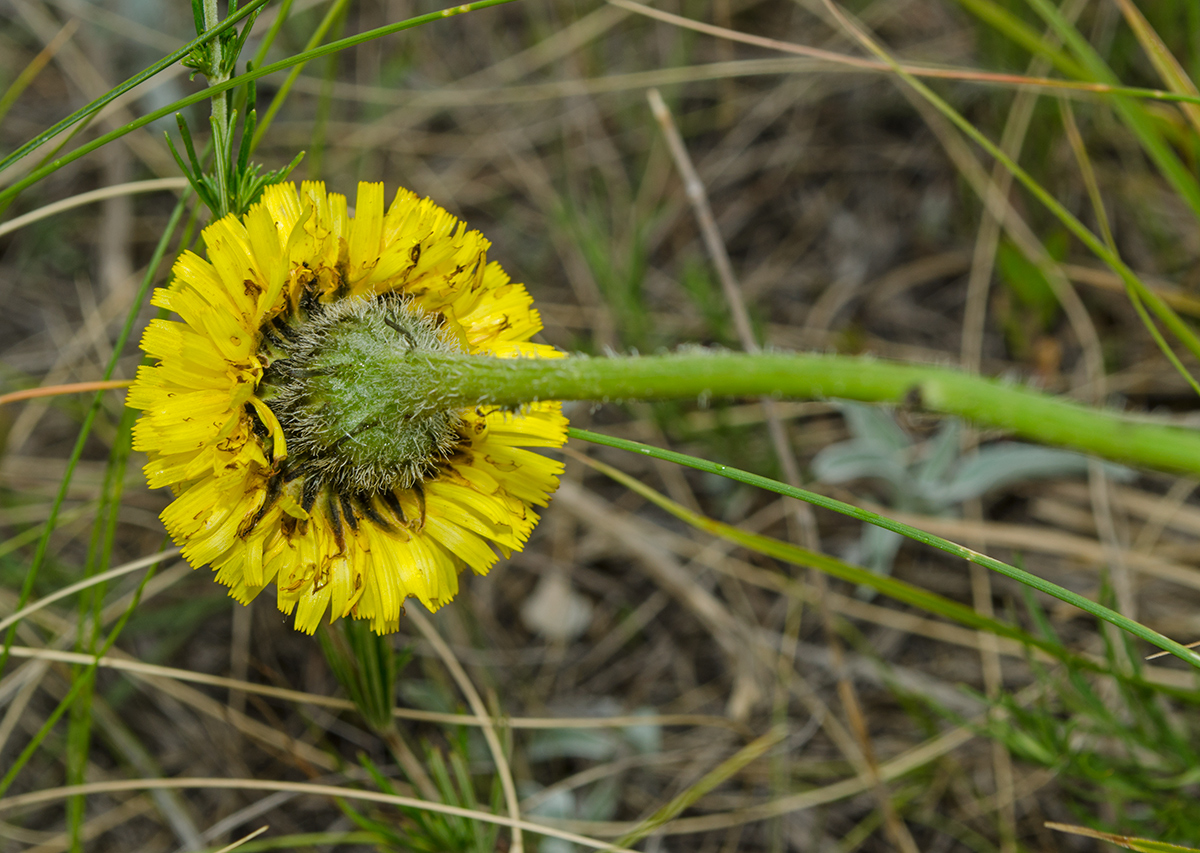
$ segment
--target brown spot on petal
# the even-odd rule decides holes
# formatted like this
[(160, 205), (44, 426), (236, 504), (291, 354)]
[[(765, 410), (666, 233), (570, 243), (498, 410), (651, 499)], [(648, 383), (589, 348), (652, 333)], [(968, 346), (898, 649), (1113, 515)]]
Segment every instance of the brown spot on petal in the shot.
[(486, 454), (483, 459), (498, 470), (506, 473), (510, 473), (520, 469), (520, 464), (513, 461), (501, 462)]

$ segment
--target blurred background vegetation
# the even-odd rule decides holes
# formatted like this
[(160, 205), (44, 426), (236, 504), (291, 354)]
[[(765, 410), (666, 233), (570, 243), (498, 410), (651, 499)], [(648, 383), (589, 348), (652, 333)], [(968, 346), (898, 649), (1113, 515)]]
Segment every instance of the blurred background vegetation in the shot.
[[(761, 344), (966, 366), (1177, 423), (1195, 424), (1196, 395), (1165, 359), (1119, 284), (1051, 215), (892, 75), (689, 30), (625, 4), (527, 0), (448, 19), (308, 63), (293, 81), (257, 152), (270, 169), (308, 152), (294, 175), (351, 195), (361, 179), (427, 194), (492, 240), (491, 257), (531, 290), (546, 324), (542, 339), (571, 352), (652, 351), (695, 343), (742, 347), (715, 263), (646, 90), (658, 87), (695, 169)], [(501, 732), (526, 817), (610, 842), (684, 793), (683, 819), (636, 842), (645, 851), (1094, 850), (1104, 843), (1047, 830), (1048, 820), (1200, 846), (1200, 689), (1178, 661), (1139, 662), (1145, 650), (1068, 610), (911, 542), (875, 541), (850, 519), (796, 511), (774, 495), (644, 458), (589, 449), (684, 506), (733, 525), (839, 555), (1020, 624), (1123, 678), (1048, 662), (1018, 643), (978, 634), (888, 599), (711, 538), (571, 457), (562, 488), (526, 550), (477, 579), (431, 620), (492, 711), (513, 719)], [(16, 795), (64, 784), (165, 776), (307, 781), (407, 794), (503, 813), (493, 758), (480, 732), (436, 718), (469, 706), (438, 648), (406, 621), (385, 648), (362, 651), (395, 681), (400, 706), (422, 712), (393, 726), (333, 647), (296, 633), (266, 598), (242, 609), (205, 575), (168, 562), (148, 586), (115, 648), (129, 660), (306, 693), (307, 698), (187, 681), (184, 673), (102, 668), (96, 682), (89, 740), (53, 728), (6, 794)], [(775, 406), (806, 485), (1007, 559), (1188, 643), (1200, 635), (1200, 511), (1193, 481), (1048, 457), (920, 414), (808, 402)], [(1183, 315), (1200, 315), (1200, 210), (1191, 202), (1200, 138), (1180, 105), (1141, 101), (1136, 126), (1110, 97), (951, 78), (928, 83), (1093, 229), (1103, 229), (1088, 193), (1097, 188), (1120, 256)], [(241, 849), (508, 850), (510, 834), (467, 819), (248, 787), (241, 790), (119, 791), (0, 813), (0, 851), (216, 849), (265, 823), (271, 830)], [(98, 379), (177, 198), (161, 190), (84, 205), (0, 236), (0, 375), (4, 389)], [(5, 154), (193, 36), (190, 7), (182, 0), (2, 0), (0, 47), (0, 149)], [(847, 9), (903, 62), (1044, 77), (1080, 70), (1029, 0), (848, 0)], [(136, 460), (121, 474), (122, 395), (109, 395), (83, 452), (34, 594), (39, 599), (76, 581), (99, 547), (114, 567), (165, 547), (157, 514), (169, 498), (146, 490)], [(89, 403), (70, 397), (0, 408), (0, 620), (11, 611)], [(786, 479), (759, 402), (571, 406), (572, 423)], [(167, 118), (66, 166), (16, 198), (5, 220), (95, 188), (180, 175), (162, 136), (178, 130)], [(659, 0), (653, 8), (726, 29), (862, 57), (820, 0)], [(0, 771), (10, 766), (80, 675), (68, 662), (14, 658), (0, 678)], [(294, 1), (266, 60), (440, 7), (429, 0)], [(1159, 72), (1116, 0), (1066, 0), (1061, 9), (1123, 85), (1165, 88)], [(1200, 5), (1191, 0), (1142, 0), (1136, 5), (1191, 79), (1200, 79)], [(175, 67), (96, 117), (72, 144), (119, 127), (204, 85)], [(19, 646), (71, 649), (79, 613), (69, 597), (20, 624)], [(784, 739), (763, 757), (712, 777), (713, 769), (778, 723)], [(116, 619), (137, 579), (109, 586), (105, 619)], [(285, 83), (281, 73), (259, 81), (260, 120)], [(1001, 229), (981, 199), (994, 185), (1011, 208)], [(269, 3), (245, 51), (252, 56), (282, 4)], [(1145, 140), (1158, 140), (1183, 173), (1168, 179)], [(526, 834), (526, 848), (555, 853), (581, 847)], [(111, 544), (96, 540), (95, 520), (117, 505)], [(115, 375), (132, 377), (140, 354), (128, 345)], [(187, 115), (198, 136), (207, 125), (207, 103)], [(313, 699), (347, 696), (362, 712)]]

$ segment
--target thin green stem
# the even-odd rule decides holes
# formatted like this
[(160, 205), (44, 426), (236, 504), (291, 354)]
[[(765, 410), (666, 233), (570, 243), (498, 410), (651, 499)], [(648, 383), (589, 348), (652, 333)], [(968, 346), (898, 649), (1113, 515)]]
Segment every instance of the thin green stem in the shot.
[[(251, 151), (256, 150), (283, 104), (296, 80), (305, 66), (305, 62), (294, 66), (284, 82), (277, 91), (255, 130), (251, 143)], [(304, 52), (310, 51), (318, 46), (345, 10), (349, 0), (335, 0), (305, 46)]]
[(414, 353), (402, 346), (374, 355), (375, 370), (364, 370), (343, 393), (368, 399), (346, 399), (345, 405), (369, 407), (369, 399), (407, 397), (413, 412), (400, 411), (400, 415), (486, 404), (513, 407), (538, 400), (621, 400), (767, 396), (810, 399), (838, 398), (912, 406), (1006, 430), (1041, 443), (1071, 448), (1113, 460), (1156, 469), (1200, 475), (1200, 432), (1146, 422), (1058, 398), (1008, 382), (980, 377), (947, 368), (889, 362), (867, 357), (780, 353), (743, 354), (700, 350), (663, 356), (545, 359), (500, 359), (449, 353)]
[[(511, 0), (476, 0), (476, 2), (451, 7), (384, 26), (344, 38), (231, 78), (218, 85), (214, 85), (152, 112), (104, 135), (37, 169), (0, 193), (0, 204), (66, 165), (133, 131), (189, 106), (251, 81), (378, 38), (445, 18), (515, 1)], [(266, 0), (257, 0), (221, 23), (221, 29), (235, 19), (240, 20), (247, 9), (262, 5)], [(0, 164), (0, 171), (12, 159), (8, 158)], [(38, 138), (54, 135), (50, 130)]]
[(995, 158), (1077, 238), (1118, 275), (1129, 289), (1139, 294), (1149, 308), (1164, 324), (1196, 357), (1200, 358), (1200, 337), (1156, 294), (1147, 287), (1130, 268), (1075, 216), (1043, 187), (1024, 169), (948, 103), (905, 69), (863, 30), (852, 22), (832, 0), (825, 0), (826, 6), (864, 46), (892, 68), (894, 72), (965, 134)]
[(91, 689), (99, 662), (113, 646), (139, 604), (146, 585), (156, 572), (160, 563), (154, 563), (147, 571), (140, 582), (128, 607), (124, 612), (84, 673), (79, 677), (74, 679), (68, 692), (18, 756), (0, 781), (0, 797), (5, 793), (21, 770), (36, 751), (62, 715), (77, 699), (85, 689)]
[[(78, 122), (94, 115), (106, 105), (143, 82), (190, 55), (196, 48), (214, 39), (265, 5), (270, 0), (252, 0), (212, 30), (208, 31), (192, 40), (183, 46), (60, 121), (0, 161), (0, 173), (47, 141)], [(128, 132), (149, 122), (144, 122), (135, 127), (131, 124), (121, 130)], [(157, 118), (175, 111), (173, 106), (164, 112), (156, 113)], [(5, 198), (16, 194), (11, 187), (5, 194)], [(200, 97), (190, 103), (203, 100), (206, 95), (202, 92)]]
[(283, 0), (279, 8), (275, 18), (259, 46), (252, 61), (252, 65), (256, 67), (262, 64), (267, 54), (289, 16), (294, 0)]
[[(93, 425), (102, 405), (104, 391), (98, 391), (85, 417), (62, 478), (22, 585), (14, 611), (22, 609), (28, 601), (38, 574), (48, 551), (50, 538), (56, 527), (59, 512), (68, 492), (76, 466), (81, 458)], [(185, 190), (176, 205), (149, 262), (146, 273), (123, 326), (116, 340), (103, 376), (105, 380), (110, 379), (136, 321), (139, 311), (154, 280), (171, 239), (182, 218), (192, 193)], [(10, 654), (10, 650), (17, 627), (15, 622), (6, 632), (0, 654), (0, 673), (4, 673)]]
[[(107, 572), (113, 548), (131, 444), (132, 427), (136, 417), (132, 410), (124, 406), (106, 471), (100, 506), (95, 519), (84, 575), (88, 577)], [(88, 681), (72, 705), (69, 717), (66, 760), (68, 782), (81, 785), (85, 780), (91, 737), (95, 671), (76, 665), (71, 667), (72, 681), (83, 678)], [(107, 583), (99, 583), (80, 596), (75, 647), (76, 652), (94, 651), (102, 638), (102, 612)], [(87, 802), (84, 797), (72, 797), (67, 800), (67, 820), (71, 853), (83, 853), (82, 834)]]
[(615, 438), (572, 427), (569, 431), (570, 437), (618, 448), (715, 474), (803, 501), (890, 530), (1001, 574), (1072, 605), (1137, 636), (1200, 669), (1200, 654), (1153, 630), (1110, 609), (1030, 573), (950, 541), (905, 524), (837, 500), (725, 465), (624, 439)]

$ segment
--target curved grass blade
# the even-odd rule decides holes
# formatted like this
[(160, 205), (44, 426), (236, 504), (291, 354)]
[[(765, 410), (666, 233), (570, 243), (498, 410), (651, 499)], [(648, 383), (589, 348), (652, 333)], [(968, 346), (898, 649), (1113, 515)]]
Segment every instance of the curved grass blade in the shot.
[[(1160, 296), (1152, 291), (1123, 260), (1015, 161), (948, 103), (904, 68), (862, 28), (848, 18), (842, 9), (832, 0), (822, 0), (826, 9), (865, 47), (890, 66), (895, 73), (961, 131), (999, 162), (1080, 241), (1119, 276), (1129, 292), (1137, 295), (1158, 318), (1193, 355), (1200, 358), (1200, 337)], [(1168, 354), (1173, 364), (1177, 361)]]
[[(214, 96), (260, 78), (369, 41), (438, 20), (514, 1), (510, 0), (478, 0), (472, 2), (421, 15), (344, 38), (249, 71), (199, 91), (143, 116), (92, 141), (37, 169), (0, 193), (0, 204), (5, 202), (60, 168), (131, 132), (193, 104), (208, 100)], [(231, 17), (220, 26), (235, 19)], [(51, 132), (47, 131), (40, 139)]]
[(783, 740), (787, 734), (786, 726), (780, 725), (748, 744), (656, 811), (629, 833), (619, 839), (615, 845), (619, 847), (630, 847), (670, 821), (716, 787), (724, 782)]
[(232, 27), (265, 5), (270, 0), (253, 0), (212, 29), (199, 36), (68, 116), (20, 147), (0, 161), (0, 173), (66, 129), (94, 115), (106, 105), (138, 85), (185, 58), (194, 50)]
[[(96, 393), (81, 427), (40, 537), (32, 560), (22, 585), (14, 612), (22, 609), (28, 601), (38, 574), (47, 552), (51, 536), (55, 528), (59, 511), (66, 497), (76, 467), (81, 457), (93, 424), (99, 412), (105, 391), (101, 390)], [(150, 287), (156, 277), (167, 248), (181, 220), (192, 193), (190, 189), (183, 192), (174, 209), (149, 261), (141, 286), (132, 303), (124, 324), (116, 339), (103, 375), (105, 381), (110, 380), (127, 342)], [(17, 626), (15, 622), (7, 629), (0, 654), (0, 673), (4, 672)]]
[[(1143, 149), (1199, 220), (1200, 218), (1200, 184), (1175, 153), (1149, 114), (1141, 104), (1119, 95), (1112, 95), (1110, 99), (1114, 109), (1138, 139)], [(1075, 27), (1047, 0), (1026, 0), (1076, 56), (1085, 70), (1088, 79), (1112, 85), (1119, 85), (1120, 81), (1100, 54)]]
[(1200, 853), (1198, 849), (1148, 839), (1103, 832), (1084, 827), (1051, 822), (1044, 823), (1046, 828), (1070, 834), (1103, 840), (1117, 846), (1143, 853)]
[(1181, 644), (1121, 614), (1033, 574), (919, 529), (829, 497), (793, 487), (768, 478), (718, 463), (628, 440), (608, 436), (577, 428), (569, 428), (568, 436), (683, 465), (761, 488), (837, 512), (900, 534), (996, 572), (1067, 603), (1120, 628), (1166, 651), (1200, 670), (1200, 655)]
[(589, 457), (578, 455), (581, 461), (640, 495), (691, 526), (729, 540), (748, 549), (785, 562), (816, 569), (828, 575), (853, 584), (868, 587), (897, 601), (957, 622), (975, 630), (984, 631), (1038, 648), (1059, 660), (1077, 667), (1097, 669), (1095, 664), (1070, 652), (1058, 643), (1036, 637), (1013, 625), (980, 614), (970, 607), (891, 576), (878, 574), (862, 567), (850, 564), (829, 555), (741, 529), (696, 513), (675, 502), (626, 473)]

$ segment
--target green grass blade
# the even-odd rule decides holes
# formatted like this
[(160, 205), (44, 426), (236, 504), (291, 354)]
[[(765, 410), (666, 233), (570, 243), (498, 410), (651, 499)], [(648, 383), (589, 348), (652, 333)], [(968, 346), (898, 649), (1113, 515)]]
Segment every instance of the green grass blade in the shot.
[(1199, 849), (1146, 839), (1103, 832), (1084, 827), (1051, 822), (1047, 822), (1045, 826), (1050, 829), (1070, 834), (1103, 840), (1117, 846), (1143, 853), (1200, 853)]
[(368, 847), (380, 847), (380, 835), (374, 832), (359, 830), (337, 832), (321, 832), (288, 834), (260, 841), (250, 841), (236, 844), (232, 849), (229, 845), (208, 848), (201, 853), (254, 853), (278, 850), (290, 851), (320, 848), (339, 849), (345, 846), (351, 847), (361, 845)]
[[(1179, 62), (1170, 52), (1160, 37), (1142, 13), (1131, 0), (1116, 0), (1128, 24), (1165, 84), (1173, 93), (1200, 96), (1200, 91)], [(1200, 134), (1200, 108), (1190, 103), (1182, 103), (1181, 107), (1196, 132)]]
[(213, 85), (141, 117), (82, 146), (34, 171), (0, 193), (0, 204), (5, 202), (60, 168), (131, 132), (193, 104), (208, 100), (214, 96), (270, 74), (289, 69), (294, 66), (353, 47), (371, 40), (457, 15), (508, 3), (515, 0), (476, 0), (476, 2), (459, 5), (380, 27), (332, 42), (274, 63), (257, 68), (218, 84)]
[[(51, 535), (55, 529), (58, 514), (70, 486), (74, 471), (81, 457), (92, 427), (101, 406), (104, 392), (97, 392), (85, 418), (67, 464), (29, 568), (26, 573), (14, 610), (21, 610), (29, 600), (37, 575), (46, 556)], [(178, 226), (191, 195), (190, 191), (184, 191), (174, 209), (149, 261), (146, 272), (138, 292), (132, 302), (124, 324), (115, 342), (103, 375), (104, 380), (110, 379), (121, 356), (151, 285), (156, 277), (170, 241)], [(0, 673), (4, 672), (17, 626), (14, 622), (7, 630), (0, 656)]]
[(957, 0), (958, 3), (986, 24), (1001, 33), (1033, 55), (1045, 57), (1061, 72), (1072, 78), (1083, 79), (1087, 76), (1083, 68), (1060, 48), (1048, 42), (1035, 30), (1007, 9), (992, 0)]
[(784, 739), (787, 733), (786, 727), (779, 726), (751, 742), (678, 795), (639, 824), (636, 828), (616, 842), (616, 847), (630, 847), (676, 817), (710, 791), (734, 775)]
[(196, 48), (231, 28), (259, 8), (265, 5), (270, 0), (253, 0), (235, 14), (230, 16), (211, 30), (204, 33), (104, 94), (60, 121), (0, 161), (0, 173), (34, 150), (66, 129), (91, 116), (123, 94), (185, 58)]
[[(1139, 103), (1123, 96), (1111, 95), (1110, 100), (1115, 110), (1133, 132), (1146, 153), (1155, 163), (1163, 175), (1192, 210), (1193, 214), (1200, 220), (1200, 184), (1178, 157), (1163, 137), (1153, 119)], [(1026, 0), (1072, 51), (1086, 70), (1088, 78), (1107, 84), (1119, 85), (1119, 80), (1105, 61), (1073, 24), (1067, 21), (1048, 0)]]
[(0, 97), (0, 121), (1, 123), (14, 103), (50, 61), (61, 47), (71, 38), (78, 26), (78, 19), (72, 19), (65, 24), (54, 37), (21, 71)]
[[(123, 407), (106, 471), (99, 510), (96, 515), (85, 573), (87, 578), (109, 570), (132, 441), (132, 429), (137, 413), (127, 407)], [(88, 682), (72, 705), (67, 734), (67, 784), (80, 784), (84, 783), (91, 741), (94, 678), (88, 677)], [(106, 583), (99, 583), (80, 595), (75, 648), (77, 652), (94, 651), (101, 638), (101, 623)], [(86, 805), (85, 797), (70, 797), (67, 802), (68, 834), (72, 853), (82, 853), (82, 835)], [(73, 678), (86, 677), (78, 665), (71, 668)], [(86, 633), (90, 616), (91, 633)]]
[(957, 622), (975, 630), (984, 631), (1040, 649), (1057, 659), (1077, 667), (1095, 669), (1095, 664), (1069, 652), (1059, 643), (1034, 636), (1014, 625), (980, 614), (972, 608), (891, 576), (879, 574), (828, 555), (765, 536), (748, 532), (691, 511), (627, 474), (603, 463), (585, 457), (586, 463), (693, 527), (732, 541), (748, 549), (785, 562), (816, 569), (826, 574), (853, 584), (868, 587), (897, 601)]
[(825, 0), (826, 6), (860, 42), (879, 58), (888, 63), (894, 72), (961, 131), (996, 159), (1081, 242), (1120, 277), (1127, 288), (1137, 293), (1151, 311), (1191, 353), (1200, 359), (1200, 337), (1163, 299), (1146, 286), (1133, 271), (1076, 217), (1025, 170), (948, 103), (905, 69), (863, 30), (850, 20), (832, 0)]
[(725, 465), (624, 439), (615, 438), (576, 428), (567, 430), (570, 437), (621, 449), (715, 474), (813, 504), (895, 532), (996, 572), (1056, 598), (1135, 635), (1200, 669), (1200, 654), (1165, 636), (1121, 614), (1028, 572), (914, 527), (822, 495), (793, 487), (768, 478)]
[(269, 51), (286, 21), (288, 20), (294, 0), (283, 0), (279, 8), (275, 18), (255, 53), (254, 57), (251, 61), (252, 65), (256, 67), (262, 65)]
[(100, 649), (96, 652), (94, 660), (80, 676), (73, 680), (71, 687), (55, 709), (47, 717), (45, 721), (0, 780), (0, 797), (5, 793), (21, 770), (36, 751), (62, 715), (77, 699), (86, 690), (90, 690), (101, 658), (111, 649), (138, 605), (146, 585), (156, 572), (160, 563), (155, 563), (147, 570), (128, 606)]
[[(277, 91), (254, 132), (250, 144), (251, 152), (256, 149), (265, 135), (275, 116), (283, 105), (297, 78), (307, 63), (300, 63), (295, 65)], [(349, 0), (335, 0), (320, 23), (314, 31), (302, 52), (310, 51), (319, 46), (330, 30), (339, 19), (343, 17)]]

